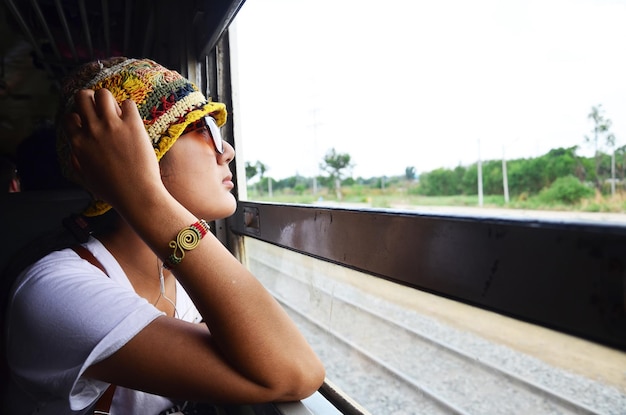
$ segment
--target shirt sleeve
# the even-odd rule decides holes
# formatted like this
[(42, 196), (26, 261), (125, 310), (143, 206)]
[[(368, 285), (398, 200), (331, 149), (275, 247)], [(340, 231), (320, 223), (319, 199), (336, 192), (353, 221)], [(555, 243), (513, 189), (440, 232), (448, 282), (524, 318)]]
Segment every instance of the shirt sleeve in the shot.
[(108, 384), (80, 376), (87, 368), (113, 354), (162, 313), (134, 292), (112, 280), (99, 270), (70, 251), (66, 250), (53, 253), (39, 261), (25, 271), (16, 283), (7, 314), (7, 354), (16, 382), (37, 400), (61, 398), (69, 399), (72, 409), (79, 410), (93, 403)]

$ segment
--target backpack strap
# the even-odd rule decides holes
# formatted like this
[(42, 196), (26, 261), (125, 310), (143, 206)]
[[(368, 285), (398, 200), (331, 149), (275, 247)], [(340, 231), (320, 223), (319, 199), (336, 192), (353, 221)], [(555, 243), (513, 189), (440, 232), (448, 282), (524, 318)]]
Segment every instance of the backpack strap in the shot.
[[(93, 412), (94, 415), (109, 415), (116, 386), (116, 385), (111, 384), (95, 404)], [(102, 264), (88, 249), (81, 245), (75, 245), (70, 248), (75, 251), (80, 257), (98, 268), (108, 276), (108, 274)]]
[(83, 259), (87, 261), (98, 268), (104, 273), (108, 276), (108, 274), (102, 264), (88, 249), (81, 245), (75, 245), (70, 248), (73, 250)]
[(109, 415), (116, 386), (111, 384), (100, 398), (96, 403), (93, 410), (93, 415)]

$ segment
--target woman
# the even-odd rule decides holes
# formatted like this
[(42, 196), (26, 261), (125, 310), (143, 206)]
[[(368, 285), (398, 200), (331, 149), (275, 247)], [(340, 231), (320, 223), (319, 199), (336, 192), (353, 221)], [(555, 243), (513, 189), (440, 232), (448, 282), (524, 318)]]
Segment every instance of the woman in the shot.
[(311, 394), (321, 385), (325, 374), (322, 364), (277, 302), (209, 231), (206, 222), (231, 215), (235, 208), (229, 164), (235, 155), (232, 146), (220, 140), (218, 126), (225, 122), (226, 113), (223, 104), (207, 102), (195, 86), (181, 76), (149, 60), (116, 58), (83, 66), (65, 85), (59, 128), (59, 155), (67, 175), (90, 191), (95, 200), (85, 214), (97, 217), (113, 207), (113, 216), (119, 216), (111, 230), (92, 236), (85, 245), (87, 253), (76, 247), (52, 253), (26, 270), (16, 281), (7, 313), (7, 354), (12, 376), (9, 413), (63, 414), (93, 412), (94, 405), (101, 406), (104, 392), (113, 390), (111, 414), (158, 414), (182, 400), (237, 403), (299, 400)]

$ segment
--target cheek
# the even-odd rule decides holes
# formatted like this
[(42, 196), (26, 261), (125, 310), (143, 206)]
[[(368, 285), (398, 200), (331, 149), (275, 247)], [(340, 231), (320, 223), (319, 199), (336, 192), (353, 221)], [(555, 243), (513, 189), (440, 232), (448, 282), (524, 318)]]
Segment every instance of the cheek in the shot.
[(187, 182), (194, 182), (200, 179), (206, 181), (209, 176), (215, 174), (213, 166), (216, 162), (211, 163), (211, 158), (201, 152), (197, 152), (190, 154), (173, 154), (168, 158), (169, 153), (165, 155), (161, 163), (161, 176), (164, 184), (173, 183), (181, 184)]

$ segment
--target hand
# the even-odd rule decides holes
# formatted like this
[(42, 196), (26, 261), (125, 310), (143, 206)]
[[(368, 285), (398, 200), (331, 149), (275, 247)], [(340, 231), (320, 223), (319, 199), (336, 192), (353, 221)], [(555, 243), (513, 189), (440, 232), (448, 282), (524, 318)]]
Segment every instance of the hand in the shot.
[(79, 179), (97, 198), (108, 202), (115, 207), (139, 196), (144, 192), (153, 192), (156, 186), (163, 187), (157, 159), (135, 103), (131, 100), (124, 101), (120, 107), (109, 90), (103, 89), (95, 91), (86, 89), (77, 92), (75, 97), (76, 113), (69, 114), (64, 122), (72, 150), (72, 163)]

